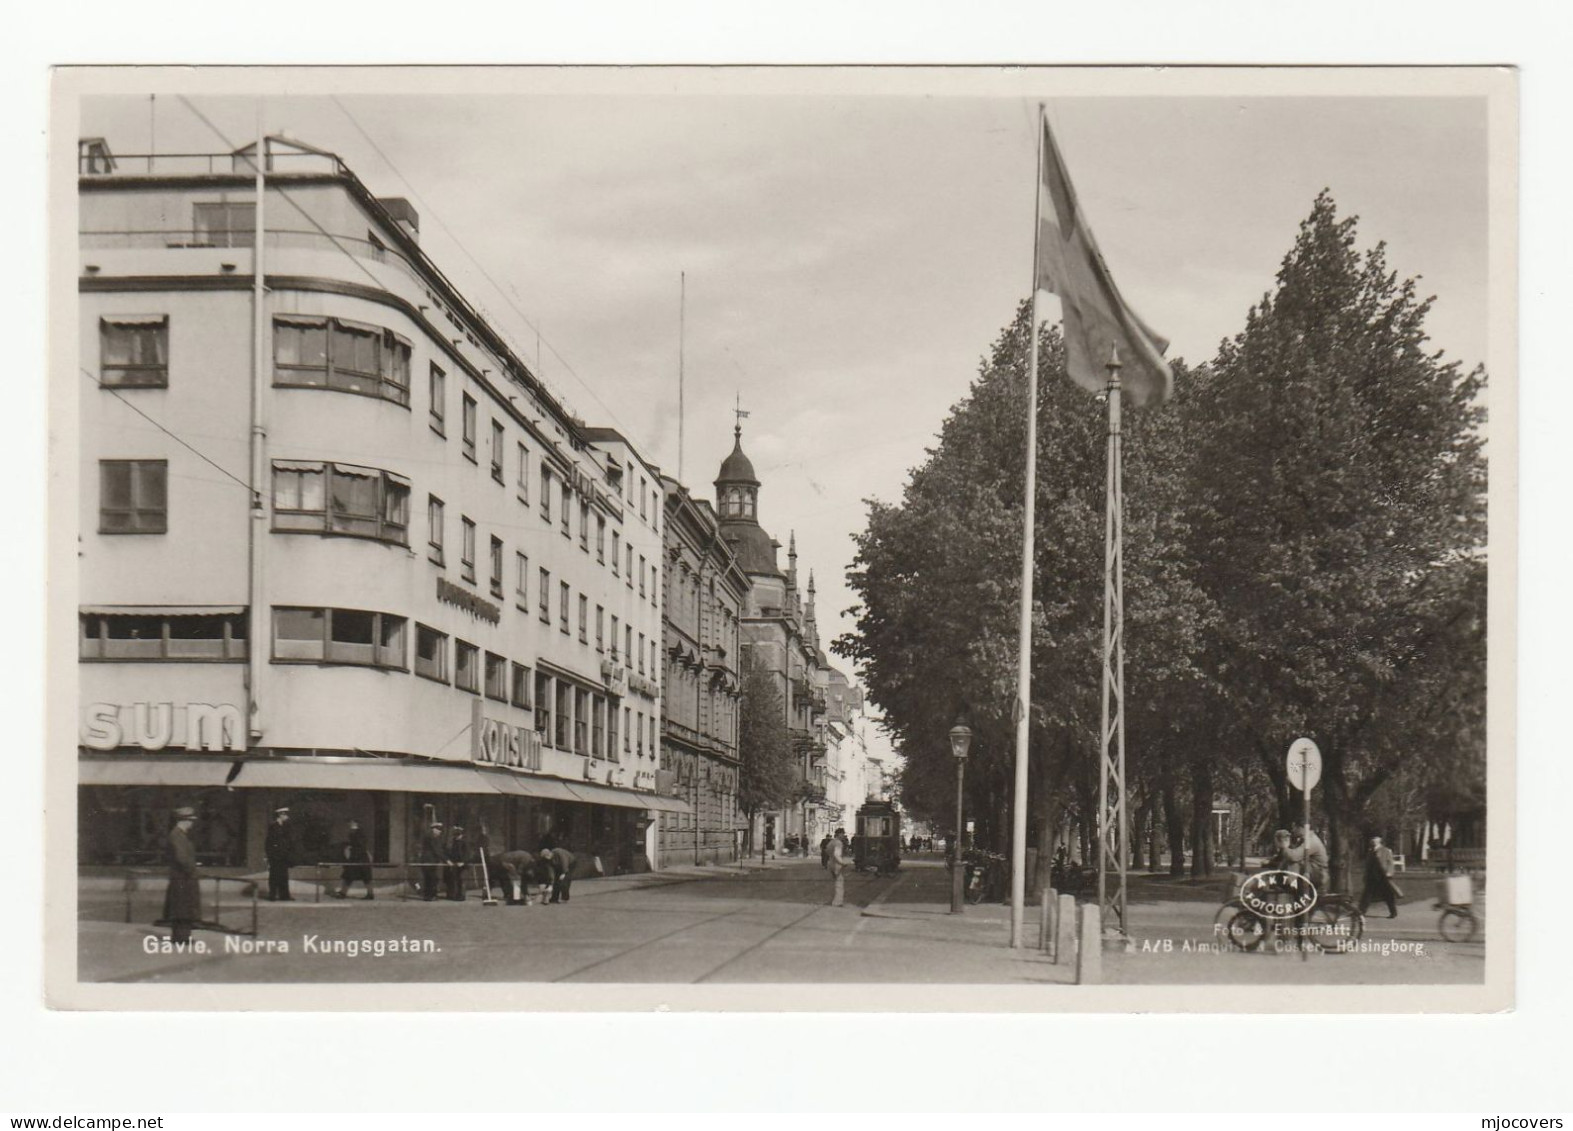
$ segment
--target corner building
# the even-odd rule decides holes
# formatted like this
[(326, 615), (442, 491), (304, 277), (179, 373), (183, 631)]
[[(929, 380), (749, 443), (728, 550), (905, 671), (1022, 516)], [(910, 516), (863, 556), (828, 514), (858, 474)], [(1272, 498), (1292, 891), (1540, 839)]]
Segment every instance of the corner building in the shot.
[(660, 472), (617, 432), (588, 427), (553, 396), (419, 247), (419, 216), (403, 199), (379, 199), (334, 155), (268, 138), (260, 241), (254, 146), (229, 154), (115, 158), (102, 142), (83, 143), (80, 173), (79, 862), (118, 865), (160, 859), (171, 807), (198, 805), (197, 848), (204, 865), (258, 869), (269, 812), (291, 806), (300, 863), (332, 859), (351, 816), (362, 821), (376, 862), (407, 862), (431, 821), (486, 831), (493, 847), (535, 847), (546, 834), (613, 872), (652, 866), (657, 814), (689, 805), (658, 793), (664, 513)]

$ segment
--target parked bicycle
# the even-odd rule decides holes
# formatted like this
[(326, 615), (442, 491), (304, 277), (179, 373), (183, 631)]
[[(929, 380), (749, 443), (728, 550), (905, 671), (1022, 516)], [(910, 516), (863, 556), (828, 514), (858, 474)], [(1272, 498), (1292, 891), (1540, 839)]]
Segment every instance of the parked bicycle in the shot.
[(1440, 911), (1438, 930), (1444, 940), (1456, 943), (1471, 943), (1480, 931), (1481, 921), (1473, 907), (1473, 882), (1469, 875), (1446, 876), (1438, 885), (1438, 897), (1434, 906)]

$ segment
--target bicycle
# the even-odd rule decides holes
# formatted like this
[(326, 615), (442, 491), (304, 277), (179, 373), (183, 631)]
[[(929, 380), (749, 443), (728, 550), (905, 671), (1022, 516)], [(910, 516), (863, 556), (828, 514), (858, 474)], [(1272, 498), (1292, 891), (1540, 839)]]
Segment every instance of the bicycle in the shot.
[[(1353, 899), (1341, 894), (1329, 893), (1320, 897), (1307, 915), (1303, 924), (1292, 928), (1291, 933), (1303, 936), (1325, 953), (1341, 953), (1364, 935), (1364, 916)], [(1294, 920), (1270, 919), (1251, 909), (1238, 897), (1224, 903), (1214, 918), (1214, 935), (1221, 935), (1235, 948), (1245, 952), (1254, 952), (1269, 936), (1275, 936)]]
[(1468, 943), (1474, 940), (1480, 928), (1480, 919), (1473, 910), (1471, 905), (1446, 903), (1440, 900), (1435, 905), (1441, 912), (1438, 923), (1438, 930), (1443, 940), (1455, 943)]

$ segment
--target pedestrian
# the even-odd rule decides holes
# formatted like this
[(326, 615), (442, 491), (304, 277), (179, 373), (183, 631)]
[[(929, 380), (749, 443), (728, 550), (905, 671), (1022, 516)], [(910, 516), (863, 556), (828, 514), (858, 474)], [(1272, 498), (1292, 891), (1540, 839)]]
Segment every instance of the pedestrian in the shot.
[(443, 879), (443, 873), (446, 867), (446, 854), (443, 837), (443, 826), (441, 822), (433, 821), (423, 839), (418, 863), (423, 901), (436, 901), (439, 886)]
[(540, 856), (552, 866), (553, 878), (550, 902), (554, 904), (569, 902), (573, 868), (575, 855), (561, 846), (553, 849), (543, 851)]
[(843, 906), (845, 885), (844, 876), (845, 872), (850, 866), (847, 861), (847, 844), (844, 829), (838, 827), (829, 847), (827, 866), (833, 878), (833, 893), (830, 905), (836, 907)]
[(1372, 902), (1379, 899), (1386, 903), (1389, 911), (1389, 918), (1397, 918), (1397, 899), (1401, 893), (1391, 878), (1394, 866), (1394, 853), (1384, 845), (1380, 836), (1372, 835), (1369, 840), (1369, 848), (1364, 867), (1364, 884), (1360, 902), (1360, 910), (1363, 915)]
[(365, 900), (373, 900), (371, 859), (365, 835), (357, 819), (350, 818), (344, 851), (345, 866), (341, 872), (341, 887), (335, 894), (337, 898), (346, 898), (349, 887), (354, 883), (363, 882), (366, 888)]
[(267, 831), (264, 848), (269, 873), (267, 898), (271, 901), (291, 901), (290, 884), (290, 870), (293, 854), (293, 834), (289, 828), (290, 810), (286, 805), (274, 809), (274, 818)]
[(196, 810), (190, 807), (180, 807), (173, 812), (174, 825), (168, 836), (169, 883), (167, 888), (162, 919), (170, 923), (172, 943), (188, 943), (193, 926), (200, 915), (200, 896), (195, 849), (189, 836), (196, 819)]
[(465, 886), (464, 869), (468, 862), (468, 846), (463, 826), (454, 825), (446, 852), (447, 865), (444, 870), (445, 877), (446, 895), (450, 901), (465, 901), (466, 895)]
[(830, 848), (833, 837), (828, 833), (820, 843), (820, 851), (822, 868), (828, 868), (828, 864), (830, 855)]

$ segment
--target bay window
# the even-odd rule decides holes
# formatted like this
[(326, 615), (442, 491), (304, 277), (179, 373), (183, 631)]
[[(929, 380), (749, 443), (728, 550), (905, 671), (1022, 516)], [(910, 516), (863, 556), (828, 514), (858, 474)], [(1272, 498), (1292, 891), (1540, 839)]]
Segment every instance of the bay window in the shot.
[[(408, 545), (409, 482), (404, 477), (376, 469), (328, 462), (273, 461), (273, 531), (278, 532), (306, 532), (339, 534), (371, 538), (400, 545)], [(440, 518), (440, 501), (429, 500), (429, 518)], [(432, 544), (440, 556), (440, 527), (436, 527)], [(437, 506), (434, 517), (430, 504)]]
[(273, 611), (273, 661), (278, 662), (296, 661), (368, 666), (406, 671), (405, 648), (406, 618), (373, 611), (329, 608), (275, 607)]

